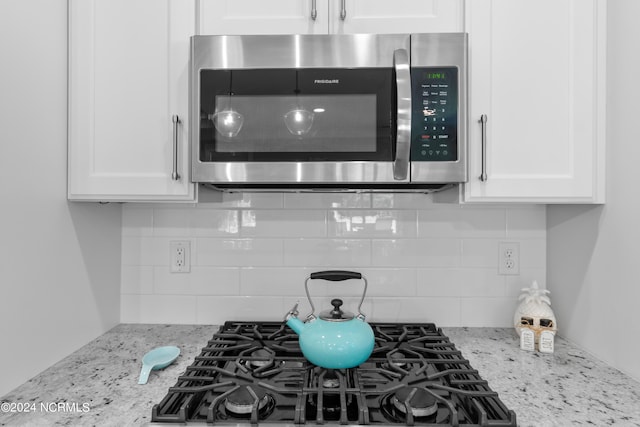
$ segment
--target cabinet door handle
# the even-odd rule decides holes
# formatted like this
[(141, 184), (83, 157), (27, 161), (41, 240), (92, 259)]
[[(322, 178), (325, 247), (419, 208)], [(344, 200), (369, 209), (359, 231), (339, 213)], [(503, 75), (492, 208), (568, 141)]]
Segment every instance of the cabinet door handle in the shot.
[(486, 131), (487, 133), (487, 128), (486, 124), (488, 120), (487, 114), (482, 114), (479, 121), (481, 125), (481, 151), (482, 149), (481, 158), (481, 174), (478, 178), (485, 183), (488, 179), (487, 172), (487, 138)]
[(341, 4), (340, 19), (344, 21), (346, 17), (347, 12), (346, 9), (346, 0), (341, 0)]
[(173, 131), (173, 168), (171, 176), (172, 180), (176, 181), (180, 179), (180, 176), (178, 172), (178, 129), (180, 122), (178, 115), (172, 115)]
[(312, 0), (311, 3), (311, 19), (315, 21), (317, 17), (317, 0)]

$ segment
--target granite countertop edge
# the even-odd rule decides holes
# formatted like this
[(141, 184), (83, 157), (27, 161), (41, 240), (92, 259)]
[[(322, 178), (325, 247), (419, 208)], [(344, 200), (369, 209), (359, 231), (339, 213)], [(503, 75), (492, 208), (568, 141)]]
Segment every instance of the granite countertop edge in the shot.
[[(4, 396), (0, 398), (0, 426), (39, 426), (62, 425), (139, 426), (151, 422), (151, 408), (161, 400), (218, 329), (217, 325), (174, 325), (120, 324)], [(518, 336), (512, 328), (442, 327), (443, 331), (499, 396), (508, 408), (515, 411), (519, 426), (609, 425), (640, 426), (640, 382), (611, 367), (564, 339), (556, 337), (554, 354), (520, 351)], [(152, 372), (146, 385), (137, 385), (143, 355), (152, 348), (164, 345), (176, 345), (182, 350), (176, 362), (163, 370)]]

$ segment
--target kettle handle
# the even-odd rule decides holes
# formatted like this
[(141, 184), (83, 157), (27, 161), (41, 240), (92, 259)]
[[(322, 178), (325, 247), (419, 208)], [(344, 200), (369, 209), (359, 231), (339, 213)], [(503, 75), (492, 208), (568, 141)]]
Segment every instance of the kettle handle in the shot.
[(368, 285), (366, 278), (361, 273), (357, 272), (341, 270), (326, 270), (328, 271), (323, 271), (311, 273), (309, 277), (305, 281), (305, 290), (312, 310), (311, 314), (306, 319), (315, 318), (315, 307), (310, 295), (308, 286), (309, 280), (321, 279), (331, 281), (342, 281), (350, 279), (361, 279), (364, 283), (364, 287), (362, 296), (358, 306), (358, 313), (357, 317), (362, 320), (364, 320), (365, 316), (361, 309), (363, 302), (365, 298)]
[(342, 281), (350, 279), (362, 279), (362, 274), (358, 272), (347, 271), (341, 270), (330, 270), (326, 271), (323, 271), (311, 273), (309, 277), (311, 279), (322, 279), (332, 281)]

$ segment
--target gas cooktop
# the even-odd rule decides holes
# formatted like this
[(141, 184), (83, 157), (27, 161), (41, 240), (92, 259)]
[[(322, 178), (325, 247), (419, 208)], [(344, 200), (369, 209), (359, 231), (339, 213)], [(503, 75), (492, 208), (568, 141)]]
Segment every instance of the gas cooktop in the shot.
[(370, 323), (375, 335), (375, 347), (368, 360), (356, 368), (334, 370), (317, 367), (304, 358), (298, 345), (298, 336), (281, 322), (225, 322), (159, 404), (152, 408), (152, 422), (221, 425), (290, 425), (313, 424), (388, 425), (516, 426), (516, 414), (510, 411), (438, 327), (431, 323), (414, 324)]

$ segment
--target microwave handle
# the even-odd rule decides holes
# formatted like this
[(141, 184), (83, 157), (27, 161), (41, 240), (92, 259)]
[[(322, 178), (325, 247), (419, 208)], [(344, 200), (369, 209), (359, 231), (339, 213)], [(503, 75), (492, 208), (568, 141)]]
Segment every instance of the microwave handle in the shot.
[(411, 116), (412, 110), (410, 66), (408, 52), (404, 49), (398, 49), (394, 51), (394, 65), (396, 76), (397, 100), (397, 113), (396, 154), (393, 167), (394, 180), (406, 180), (408, 176), (410, 152), (411, 132)]

